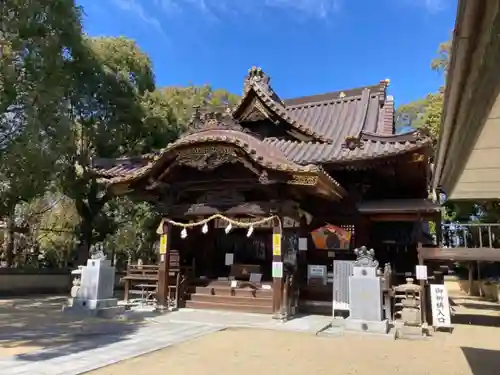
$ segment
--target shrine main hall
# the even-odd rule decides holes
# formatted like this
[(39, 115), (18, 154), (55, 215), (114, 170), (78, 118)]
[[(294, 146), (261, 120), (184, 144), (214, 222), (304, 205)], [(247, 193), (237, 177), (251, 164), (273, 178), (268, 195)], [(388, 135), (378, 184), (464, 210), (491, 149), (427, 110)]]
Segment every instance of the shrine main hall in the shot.
[(431, 139), (420, 130), (396, 135), (394, 99), (388, 92), (389, 80), (383, 80), (374, 85), (284, 100), (272, 88), (269, 76), (261, 68), (252, 68), (244, 78), (242, 101), (234, 108), (196, 108), (185, 132), (174, 142), (151, 154), (108, 160), (96, 160), (94, 166), (100, 180), (114, 195), (127, 195), (138, 201), (151, 203), (164, 218), (159, 228), (159, 264), (156, 294), (158, 303), (202, 309), (223, 309), (285, 315), (293, 315), (296, 311), (315, 312), (331, 312), (335, 287), (333, 260), (355, 260), (353, 249), (363, 246), (374, 249), (379, 265), (390, 265), (395, 284), (415, 274), (419, 246), (429, 240), (428, 222), (439, 222), (440, 207), (429, 200)]

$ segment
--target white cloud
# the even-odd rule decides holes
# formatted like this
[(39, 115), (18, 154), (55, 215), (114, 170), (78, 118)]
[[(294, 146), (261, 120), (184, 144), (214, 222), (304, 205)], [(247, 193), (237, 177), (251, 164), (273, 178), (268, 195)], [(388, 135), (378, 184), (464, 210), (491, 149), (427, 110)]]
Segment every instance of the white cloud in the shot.
[(446, 6), (446, 0), (423, 0), (425, 8), (432, 12), (435, 12), (443, 10)]
[(265, 5), (273, 7), (278, 7), (297, 11), (298, 12), (307, 14), (310, 16), (321, 18), (325, 18), (334, 13), (340, 10), (340, 0), (264, 0)]
[[(239, 15), (259, 14), (267, 9), (274, 8), (290, 11), (300, 16), (306, 16), (320, 19), (324, 19), (336, 12), (340, 9), (341, 0), (152, 0), (113, 0), (118, 3), (122, 3), (133, 4), (133, 9), (130, 10), (138, 13), (138, 16), (145, 15), (146, 4), (152, 4), (152, 9), (161, 10), (166, 16), (177, 16), (182, 13), (188, 14), (194, 11), (202, 13), (210, 20), (216, 20), (231, 15)], [(136, 10), (140, 8), (142, 13)]]
[(403, 1), (409, 4), (418, 6), (423, 8), (431, 13), (436, 13), (441, 11), (445, 9), (449, 4), (449, 0), (405, 0)]
[(166, 36), (165, 31), (163, 30), (161, 22), (147, 10), (141, 0), (112, 0), (115, 5), (120, 9), (134, 14), (143, 22), (153, 27), (164, 36)]

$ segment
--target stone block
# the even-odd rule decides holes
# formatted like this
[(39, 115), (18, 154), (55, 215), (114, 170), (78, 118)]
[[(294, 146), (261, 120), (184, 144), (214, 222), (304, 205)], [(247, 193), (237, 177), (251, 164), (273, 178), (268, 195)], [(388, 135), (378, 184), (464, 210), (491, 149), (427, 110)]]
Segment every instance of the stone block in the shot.
[(381, 279), (377, 277), (351, 276), (349, 280), (350, 318), (359, 320), (374, 321), (382, 321), (383, 317), (383, 312), (382, 307), (383, 303), (382, 288), (382, 283)]
[(376, 321), (371, 321), (358, 319), (348, 318), (344, 320), (344, 328), (349, 331), (363, 332), (367, 333), (386, 334), (389, 332), (389, 325), (388, 320)]

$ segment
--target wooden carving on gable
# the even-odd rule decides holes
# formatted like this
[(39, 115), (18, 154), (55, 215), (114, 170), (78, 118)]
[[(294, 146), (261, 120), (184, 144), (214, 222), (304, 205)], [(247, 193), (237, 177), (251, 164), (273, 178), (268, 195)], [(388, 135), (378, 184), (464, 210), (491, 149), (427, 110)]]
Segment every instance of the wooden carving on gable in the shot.
[(199, 196), (196, 203), (200, 204), (217, 205), (232, 205), (245, 202), (245, 198), (243, 194), (237, 190), (231, 189), (225, 189), (223, 190), (218, 190), (210, 191)]
[(272, 120), (272, 115), (258, 99), (254, 98), (250, 104), (247, 107), (243, 113), (240, 117), (242, 121), (249, 121), (249, 122), (266, 120), (267, 119)]
[(193, 147), (187, 147), (177, 151), (176, 165), (185, 166), (199, 170), (211, 171), (225, 164), (231, 164), (240, 163), (246, 168), (261, 178), (262, 171), (253, 164), (237, 147), (221, 144), (216, 145), (212, 144)]
[(178, 165), (186, 166), (200, 170), (213, 170), (226, 163), (237, 163), (240, 159), (237, 154), (237, 151), (235, 147), (225, 146), (212, 146), (203, 146), (187, 148), (177, 151), (177, 157), (176, 161)]

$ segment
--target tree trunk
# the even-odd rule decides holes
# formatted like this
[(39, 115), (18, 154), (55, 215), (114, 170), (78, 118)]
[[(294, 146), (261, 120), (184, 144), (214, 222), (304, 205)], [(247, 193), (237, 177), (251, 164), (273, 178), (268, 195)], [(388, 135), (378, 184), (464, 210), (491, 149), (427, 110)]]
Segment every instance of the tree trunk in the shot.
[(85, 265), (89, 258), (90, 252), (90, 248), (92, 244), (92, 222), (87, 220), (82, 217), (82, 221), (80, 229), (79, 238), (79, 242), (77, 250), (76, 263), (77, 266), (81, 265)]
[(6, 263), (7, 267), (12, 267), (14, 258), (15, 242), (15, 224), (14, 220), (11, 215), (7, 219), (7, 224), (6, 222), (7, 227), (6, 236), (6, 245), (5, 249), (6, 259)]

